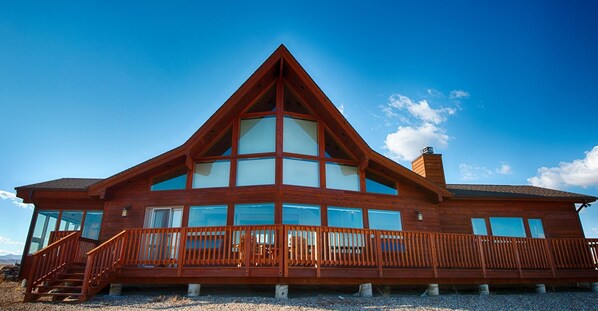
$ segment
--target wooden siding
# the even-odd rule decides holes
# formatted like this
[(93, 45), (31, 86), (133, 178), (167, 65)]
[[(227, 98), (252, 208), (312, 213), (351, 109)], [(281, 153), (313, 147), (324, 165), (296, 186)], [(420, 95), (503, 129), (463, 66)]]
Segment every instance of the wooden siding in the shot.
[[(547, 200), (543, 201), (529, 200), (467, 200), (451, 199), (440, 204), (438, 210), (441, 221), (441, 232), (450, 233), (460, 233), (469, 234), (473, 233), (471, 222), (471, 218), (505, 217), (519, 217), (524, 218), (525, 223), (527, 218), (538, 218), (542, 220), (546, 237), (551, 238), (580, 238), (585, 236), (577, 213), (574, 204), (570, 202), (554, 201)], [(486, 226), (489, 228), (488, 221)]]

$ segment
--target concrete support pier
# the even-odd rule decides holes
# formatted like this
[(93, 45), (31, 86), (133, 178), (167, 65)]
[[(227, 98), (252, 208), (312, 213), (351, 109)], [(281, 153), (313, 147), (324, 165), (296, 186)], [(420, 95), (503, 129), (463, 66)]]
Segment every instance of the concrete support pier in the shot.
[(365, 284), (361, 284), (359, 288), (359, 297), (373, 297), (372, 286), (372, 284), (370, 283), (363, 283)]
[(122, 293), (122, 284), (118, 283), (111, 283), (110, 286), (109, 292), (109, 296), (120, 296)]
[(545, 284), (536, 284), (535, 290), (537, 294), (546, 294), (546, 289)]
[(590, 285), (592, 292), (598, 292), (598, 282), (594, 282), (590, 283)]
[(489, 285), (487, 284), (480, 284), (479, 287), (479, 294), (482, 295), (489, 295)]
[(196, 297), (200, 295), (201, 284), (188, 284), (188, 291), (187, 296), (192, 297)]
[(439, 294), (439, 288), (438, 284), (429, 284), (427, 290), (426, 289), (426, 294), (429, 296), (438, 296)]
[(275, 298), (278, 299), (287, 299), (288, 297), (288, 285), (277, 284), (275, 288)]

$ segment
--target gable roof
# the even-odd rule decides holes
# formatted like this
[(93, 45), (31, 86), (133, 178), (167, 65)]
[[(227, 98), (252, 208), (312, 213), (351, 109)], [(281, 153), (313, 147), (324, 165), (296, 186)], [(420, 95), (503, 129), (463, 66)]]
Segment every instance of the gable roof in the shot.
[(503, 199), (507, 198), (530, 199), (553, 199), (572, 200), (577, 202), (588, 203), (598, 200), (596, 197), (569, 192), (545, 188), (527, 185), (491, 185), (469, 184), (447, 184), (447, 188), (452, 194), (453, 192), (455, 198), (476, 198), (485, 199), (492, 198)]
[(81, 190), (86, 190), (92, 185), (104, 179), (90, 178), (61, 178), (59, 179), (51, 180), (49, 181), (38, 183), (22, 186), (15, 188), (17, 190)]
[(373, 160), (378, 162), (387, 167), (399, 176), (441, 197), (453, 197), (451, 192), (372, 150), (338, 110), (286, 48), (284, 45), (280, 45), (274, 52), (241, 86), (184, 144), (165, 153), (96, 183), (90, 186), (89, 194), (93, 196), (101, 195), (109, 188), (150, 170), (174, 161), (185, 163), (191, 170), (193, 162), (191, 156), (195, 150), (204, 147), (212, 141), (228, 127), (229, 122), (223, 122), (231, 119), (249, 105), (249, 101), (242, 105), (244, 99), (254, 98), (269, 87), (280, 75), (284, 75), (286, 81), (297, 86), (296, 91), (304, 98), (304, 103), (312, 108), (317, 115), (326, 120), (326, 125), (343, 138), (343, 143), (348, 143), (351, 150), (355, 152), (361, 167), (367, 167), (368, 161)]

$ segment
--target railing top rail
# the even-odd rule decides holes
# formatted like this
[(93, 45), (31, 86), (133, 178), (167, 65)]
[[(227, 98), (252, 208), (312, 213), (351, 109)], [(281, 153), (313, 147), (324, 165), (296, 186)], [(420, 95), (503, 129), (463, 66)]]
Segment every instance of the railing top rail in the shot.
[(88, 252), (87, 251), (87, 256), (91, 255), (98, 251), (102, 249), (104, 245), (110, 244), (113, 241), (117, 239), (126, 233), (128, 229), (126, 229), (122, 231), (108, 240), (104, 242), (98, 246)]

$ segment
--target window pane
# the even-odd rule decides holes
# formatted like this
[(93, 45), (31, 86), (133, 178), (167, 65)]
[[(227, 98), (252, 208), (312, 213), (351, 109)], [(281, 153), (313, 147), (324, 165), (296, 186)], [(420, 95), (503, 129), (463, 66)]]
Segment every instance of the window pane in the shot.
[(471, 219), (473, 230), (473, 234), (476, 235), (488, 235), (486, 225), (485, 219), (483, 218), (473, 218)]
[(313, 187), (319, 187), (319, 166), (318, 162), (314, 161), (310, 161), (294, 159), (284, 158), (283, 161), (283, 183), (289, 185), (293, 185)]
[(275, 152), (276, 119), (273, 117), (266, 117), (264, 118), (258, 118), (241, 120), (240, 125), (239, 154), (249, 154), (256, 153)]
[(318, 156), (318, 145), (317, 134), (318, 136), (317, 122), (286, 117), (284, 118), (283, 135), (283, 151), (286, 152)]
[(227, 222), (227, 213), (228, 207), (225, 205), (213, 205), (209, 206), (190, 206), (188, 226), (191, 227), (220, 226), (226, 226)]
[(332, 189), (350, 190), (355, 191), (359, 191), (359, 177), (357, 169), (355, 166), (341, 165), (334, 163), (326, 163), (326, 187)]
[(244, 159), (238, 161), (237, 170), (237, 186), (260, 185), (275, 184), (275, 158), (266, 158), (264, 159)]
[(325, 134), (325, 157), (330, 158), (351, 159), (351, 158), (348, 154), (334, 138), (326, 131)]
[(265, 225), (274, 224), (274, 203), (261, 203), (257, 204), (239, 204), (235, 205), (234, 214), (234, 225)]
[(187, 172), (185, 167), (182, 167), (171, 172), (152, 178), (152, 184), (151, 189), (152, 191), (165, 190), (177, 190), (186, 188)]
[(83, 211), (63, 211), (61, 218), (59, 230), (62, 231), (76, 231), (80, 230), (83, 215)]
[(29, 254), (35, 253), (37, 251), (48, 245), (50, 234), (50, 232), (54, 231), (57, 223), (59, 212), (57, 211), (40, 211), (37, 216), (36, 223), (32, 237), (30, 245)]
[(230, 161), (216, 161), (218, 162), (196, 163), (195, 166), (195, 170), (193, 176), (193, 188), (202, 188), (225, 187), (229, 187), (230, 167)]
[(321, 225), (320, 206), (316, 205), (295, 204), (285, 203), (283, 205), (282, 217), (283, 215), (283, 224), (300, 225), (319, 226)]
[(545, 234), (543, 229), (542, 220), (540, 219), (528, 219), (528, 222), (532, 238), (545, 238)]
[(369, 225), (370, 229), (387, 230), (402, 230), (401, 217), (400, 212), (396, 211), (374, 210), (370, 209), (368, 212)]
[(369, 173), (366, 173), (366, 191), (372, 193), (376, 193), (396, 195), (397, 191), (395, 183), (392, 181), (377, 175)]
[(89, 239), (98, 240), (100, 231), (103, 213), (102, 211), (87, 211), (83, 228), (82, 236)]
[(520, 237), (526, 237), (525, 231), (522, 218), (514, 217), (490, 217), (490, 221), (492, 232), (494, 236)]
[(328, 208), (328, 226), (332, 227), (355, 228), (363, 228), (363, 222), (362, 209), (358, 208), (329, 207)]
[(230, 156), (232, 153), (232, 130), (229, 129), (215, 144), (202, 155), (203, 157), (218, 156)]

